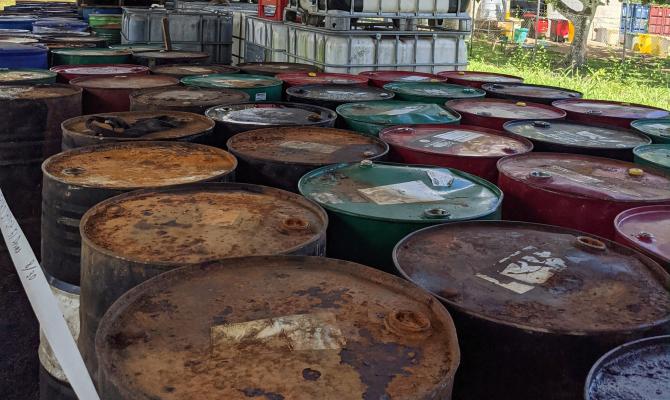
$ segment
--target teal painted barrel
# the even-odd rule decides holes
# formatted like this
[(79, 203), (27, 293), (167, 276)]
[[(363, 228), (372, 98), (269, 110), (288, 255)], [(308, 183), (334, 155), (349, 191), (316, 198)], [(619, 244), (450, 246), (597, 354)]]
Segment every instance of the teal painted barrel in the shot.
[(282, 97), (282, 81), (268, 76), (240, 74), (213, 74), (209, 75), (193, 76), (184, 78), (180, 81), (187, 86), (194, 86), (206, 88), (217, 88), (234, 89), (242, 91), (249, 94), (251, 101), (280, 101)]
[(17, 85), (47, 84), (51, 84), (56, 82), (57, 73), (43, 69), (10, 69), (0, 68), (0, 85), (4, 84)]
[(643, 145), (636, 147), (633, 151), (635, 163), (654, 167), (667, 173), (670, 175), (670, 143), (665, 144), (661, 144)]
[(450, 100), (468, 98), (481, 98), (487, 94), (484, 90), (461, 85), (450, 84), (439, 82), (393, 82), (388, 84), (384, 85), (384, 89), (389, 90), (395, 93), (395, 98), (398, 100), (412, 101), (426, 103), (432, 103), (441, 105)]
[(53, 66), (62, 65), (74, 65), (97, 64), (128, 64), (131, 60), (131, 52), (126, 50), (122, 50), (95, 48), (87, 48), (67, 49), (61, 49), (53, 50)]
[(653, 143), (660, 144), (665, 144), (670, 143), (670, 119), (642, 119), (631, 122), (631, 127), (636, 130), (645, 134), (651, 138)]
[(457, 112), (445, 109), (436, 104), (402, 101), (368, 101), (370, 102), (349, 103), (338, 106), (336, 111), (345, 121), (349, 128), (360, 133), (377, 136), (381, 130), (392, 126), (401, 125), (434, 124), (446, 124), (459, 123), (461, 116)]
[(450, 222), (481, 219), (499, 219), (503, 194), (495, 185), (483, 179), (458, 170), (432, 166), (408, 165), (374, 162), (366, 160), (361, 162), (332, 165), (314, 170), (302, 177), (298, 184), (300, 193), (324, 207), (329, 215), (327, 254), (331, 257), (354, 261), (393, 272), (392, 250), (401, 239), (410, 233), (427, 226)]

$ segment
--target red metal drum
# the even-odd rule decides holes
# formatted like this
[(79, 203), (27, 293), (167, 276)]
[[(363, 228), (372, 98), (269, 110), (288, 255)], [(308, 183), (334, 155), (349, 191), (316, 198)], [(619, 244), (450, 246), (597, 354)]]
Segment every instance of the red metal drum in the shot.
[(616, 126), (629, 129), (632, 121), (639, 119), (650, 119), (666, 118), (670, 115), (669, 111), (654, 107), (639, 104), (599, 100), (575, 99), (570, 100), (559, 100), (552, 103), (553, 106), (566, 111), (568, 120), (588, 124), (597, 124), (609, 126)]
[(615, 228), (615, 237), (616, 241), (625, 245), (633, 248), (647, 255), (659, 263), (670, 272), (670, 206), (666, 205), (657, 205), (632, 208), (621, 213), (617, 216), (614, 222)]
[(614, 220), (617, 215), (627, 209), (647, 205), (670, 204), (670, 175), (651, 169), (643, 169), (638, 165), (618, 160), (582, 155), (555, 153), (530, 153), (504, 158), (498, 162), (498, 185), (505, 194), (505, 201), (503, 205), (503, 218), (510, 220), (534, 222), (561, 226), (579, 230), (611, 239), (615, 237)]
[(498, 131), (480, 127), (464, 125), (417, 125), (413, 126), (400, 126), (384, 129), (380, 134), (380, 138), (391, 146), (391, 158), (395, 161), (410, 164), (432, 165), (453, 168), (479, 176), (491, 182), (496, 183), (498, 173), (496, 164), (502, 157), (530, 152), (533, 148), (533, 144), (527, 139)]
[(130, 111), (130, 95), (134, 90), (178, 85), (179, 81), (172, 77), (157, 75), (133, 75), (129, 76), (122, 75), (107, 77), (81, 77), (73, 80), (69, 83), (84, 89), (83, 104), (83, 114)]
[(135, 75), (147, 75), (151, 72), (148, 67), (128, 64), (97, 64), (95, 65), (61, 65), (53, 67), (50, 70), (58, 74), (58, 79), (60, 82), (67, 83), (72, 80), (81, 77), (92, 77), (113, 76), (122, 75), (126, 76)]
[(449, 83), (464, 85), (477, 88), (481, 88), (482, 85), (486, 83), (523, 83), (523, 78), (516, 76), (489, 72), (467, 71), (445, 71), (437, 73), (438, 76), (446, 78)]
[(285, 88), (296, 86), (312, 84), (327, 84), (350, 85), (355, 85), (368, 86), (368, 78), (363, 76), (349, 74), (333, 73), (311, 72), (294, 72), (292, 73), (282, 73), (275, 76), (276, 79), (283, 80)]
[(460, 113), (462, 117), (461, 122), (465, 124), (479, 126), (503, 131), (503, 125), (508, 121), (525, 119), (538, 120), (550, 120), (563, 119), (566, 115), (565, 111), (556, 108), (548, 105), (536, 103), (530, 103), (512, 100), (500, 99), (460, 99), (446, 102), (445, 106)]
[(513, 100), (546, 104), (550, 104), (554, 101), (568, 99), (582, 98), (583, 94), (580, 92), (553, 86), (525, 84), (523, 83), (485, 83), (481, 88), (486, 91), (488, 97), (493, 98), (509, 99)]
[(392, 82), (447, 82), (446, 78), (434, 74), (428, 73), (408, 71), (400, 71), (390, 70), (388, 71), (381, 70), (377, 71), (367, 71), (359, 73), (360, 76), (364, 76), (370, 79), (370, 84), (374, 86), (381, 87)]

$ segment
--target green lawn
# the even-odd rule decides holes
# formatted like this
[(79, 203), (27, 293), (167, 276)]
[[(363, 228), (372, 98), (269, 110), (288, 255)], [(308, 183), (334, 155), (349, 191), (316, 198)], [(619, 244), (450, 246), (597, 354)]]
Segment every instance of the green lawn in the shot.
[(525, 49), (507, 50), (497, 49), (493, 51), (490, 43), (480, 40), (475, 40), (471, 51), (468, 69), (472, 70), (505, 73), (523, 77), (526, 83), (558, 86), (583, 92), (586, 98), (622, 101), (645, 104), (663, 108), (670, 109), (670, 59), (660, 59), (634, 55), (627, 57), (626, 62), (621, 62), (620, 53), (609, 53), (605, 50), (600, 50), (589, 58), (588, 66), (576, 73), (562, 66), (563, 54), (550, 48), (540, 49), (534, 57), (532, 50)]

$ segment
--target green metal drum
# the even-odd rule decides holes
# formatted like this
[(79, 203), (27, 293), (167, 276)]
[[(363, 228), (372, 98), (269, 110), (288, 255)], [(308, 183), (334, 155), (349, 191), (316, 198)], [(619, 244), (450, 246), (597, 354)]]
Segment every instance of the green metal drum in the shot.
[(651, 138), (653, 142), (657, 144), (665, 144), (670, 143), (670, 119), (642, 119), (631, 122), (631, 127), (636, 130), (645, 134)]
[(194, 76), (183, 78), (181, 81), (184, 85), (208, 88), (222, 88), (239, 90), (249, 94), (251, 101), (281, 101), (283, 81), (268, 76), (240, 74), (213, 74), (211, 75)]
[(53, 58), (53, 66), (62, 65), (75, 65), (98, 64), (126, 64), (130, 63), (131, 57), (131, 52), (126, 50), (107, 49), (97, 48), (85, 48), (69, 49), (64, 49), (52, 50)]
[(122, 16), (121, 14), (91, 14), (88, 22), (91, 28), (106, 27), (104, 26), (115, 25), (120, 29), (120, 27)]
[(480, 98), (486, 95), (485, 90), (465, 86), (436, 82), (392, 82), (384, 86), (384, 89), (389, 90), (395, 93), (395, 98), (398, 100), (412, 101), (426, 103), (433, 103), (441, 105), (450, 100), (468, 98)]
[(7, 84), (13, 85), (22, 84), (50, 84), (56, 82), (57, 74), (51, 71), (42, 69), (12, 69), (0, 68), (0, 85)]
[(447, 124), (458, 123), (461, 117), (458, 113), (441, 107), (436, 104), (402, 101), (371, 101), (365, 102), (344, 104), (336, 108), (337, 112), (351, 129), (364, 134), (377, 136), (381, 130), (391, 126), (400, 125), (433, 124)]
[(646, 165), (654, 167), (669, 174), (670, 174), (670, 143), (662, 144), (643, 145), (636, 147), (633, 151), (635, 163), (642, 165)]
[(121, 42), (121, 28), (105, 27), (95, 27), (91, 29), (97, 37), (104, 38), (108, 44), (112, 45), (113, 44), (117, 44)]
[(392, 250), (401, 239), (410, 233), (427, 226), (449, 222), (480, 219), (499, 219), (503, 194), (496, 186), (481, 178), (456, 170), (443, 167), (381, 163), (365, 160), (359, 163), (353, 163), (332, 165), (314, 170), (302, 177), (298, 184), (300, 193), (322, 205), (329, 213), (329, 225), (327, 233), (327, 254), (331, 257), (354, 261), (393, 272)]

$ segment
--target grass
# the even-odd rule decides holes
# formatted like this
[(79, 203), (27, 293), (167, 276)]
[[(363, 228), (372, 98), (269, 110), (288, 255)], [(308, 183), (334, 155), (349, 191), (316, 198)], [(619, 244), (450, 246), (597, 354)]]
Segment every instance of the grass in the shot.
[(661, 59), (632, 55), (622, 62), (619, 54), (598, 51), (596, 57), (592, 54), (587, 65), (579, 71), (574, 72), (569, 68), (563, 67), (563, 53), (549, 48), (539, 48), (534, 57), (532, 49), (517, 49), (505, 52), (501, 50), (492, 51), (491, 43), (481, 40), (474, 40), (468, 69), (480, 71), (504, 73), (523, 77), (526, 83), (556, 86), (584, 92), (584, 98), (632, 102), (670, 109), (670, 59)]

